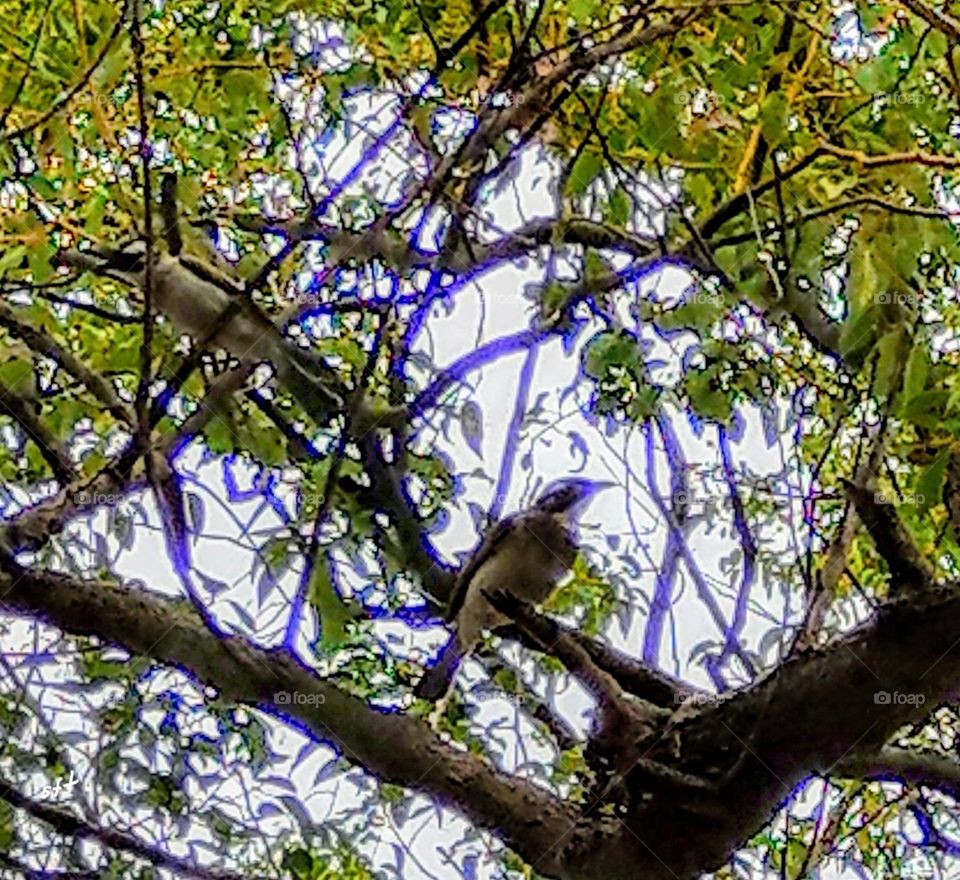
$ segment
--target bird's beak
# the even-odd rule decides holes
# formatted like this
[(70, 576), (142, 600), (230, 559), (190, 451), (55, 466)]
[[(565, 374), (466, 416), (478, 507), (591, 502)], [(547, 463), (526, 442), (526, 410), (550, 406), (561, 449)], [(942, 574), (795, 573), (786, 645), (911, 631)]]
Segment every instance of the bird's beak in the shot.
[(579, 501), (575, 503), (574, 508), (577, 514), (582, 513), (593, 500), (597, 494), (606, 489), (612, 488), (618, 484), (611, 481), (591, 481)]
[(617, 483), (610, 481), (594, 481), (591, 486), (587, 494), (588, 498), (592, 499), (595, 495), (604, 490), (615, 487)]

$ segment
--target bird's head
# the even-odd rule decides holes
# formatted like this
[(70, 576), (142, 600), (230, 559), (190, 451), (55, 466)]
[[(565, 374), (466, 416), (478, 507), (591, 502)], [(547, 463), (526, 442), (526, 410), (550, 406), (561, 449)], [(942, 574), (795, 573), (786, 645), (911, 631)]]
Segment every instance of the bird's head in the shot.
[(535, 505), (537, 509), (547, 513), (564, 514), (571, 517), (579, 514), (599, 491), (613, 486), (613, 482), (591, 480), (584, 478), (565, 478), (550, 484), (539, 497)]

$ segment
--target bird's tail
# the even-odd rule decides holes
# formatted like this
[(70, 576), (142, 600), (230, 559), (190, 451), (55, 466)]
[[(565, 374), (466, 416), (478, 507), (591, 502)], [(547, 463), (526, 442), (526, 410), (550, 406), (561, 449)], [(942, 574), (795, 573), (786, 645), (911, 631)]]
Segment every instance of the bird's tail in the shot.
[(414, 696), (433, 702), (437, 702), (448, 692), (456, 672), (463, 658), (465, 653), (458, 637), (454, 634), (443, 647), (435, 664), (426, 670), (425, 674), (414, 688)]
[(283, 353), (285, 357), (284, 361), (277, 364), (278, 377), (286, 389), (311, 416), (321, 422), (326, 421), (332, 414), (343, 410), (345, 403), (343, 397), (334, 387), (333, 374), (329, 366), (317, 355), (284, 339)]

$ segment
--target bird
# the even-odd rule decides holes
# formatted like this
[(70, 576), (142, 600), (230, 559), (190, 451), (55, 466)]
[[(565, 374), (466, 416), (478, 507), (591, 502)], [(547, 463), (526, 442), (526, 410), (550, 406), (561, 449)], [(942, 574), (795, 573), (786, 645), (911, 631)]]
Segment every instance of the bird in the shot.
[(577, 520), (596, 493), (613, 484), (581, 478), (565, 478), (550, 484), (530, 508), (504, 518), (490, 530), (457, 576), (445, 617), (453, 626), (453, 632), (433, 665), (429, 667), (414, 689), (414, 696), (433, 702), (440, 701), (449, 691), (460, 663), (479, 645), (485, 632), (508, 623), (509, 619), (496, 609), (486, 597), (500, 590), (528, 604), (536, 604), (548, 598), (559, 581), (572, 565), (577, 553)]
[[(186, 254), (172, 254), (161, 251), (154, 255), (152, 278), (154, 306), (167, 317), (178, 330), (199, 342), (206, 341), (223, 348), (242, 362), (268, 361), (273, 364), (279, 382), (311, 416), (322, 422), (330, 415), (344, 410), (345, 400), (337, 375), (319, 354), (298, 345), (281, 331), (266, 314), (244, 295), (242, 286), (215, 266)], [(141, 289), (145, 287), (145, 242), (136, 239), (122, 249), (108, 252), (68, 250), (61, 255), (61, 261), (76, 268), (115, 278)]]

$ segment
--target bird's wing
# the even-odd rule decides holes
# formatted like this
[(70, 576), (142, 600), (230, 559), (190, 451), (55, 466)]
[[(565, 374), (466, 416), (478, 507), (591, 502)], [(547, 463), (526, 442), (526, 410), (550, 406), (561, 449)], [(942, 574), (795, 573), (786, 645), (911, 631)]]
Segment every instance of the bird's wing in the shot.
[(128, 283), (138, 284), (136, 276), (143, 271), (143, 253), (132, 250), (123, 250), (109, 251), (98, 248), (92, 248), (82, 251), (75, 248), (69, 248), (57, 254), (57, 260), (61, 263), (83, 271), (87, 271), (100, 275), (119, 276)]
[(512, 529), (516, 522), (517, 516), (509, 516), (501, 520), (486, 533), (480, 545), (467, 561), (458, 574), (446, 615), (446, 621), (453, 621), (463, 605), (468, 588), (471, 581), (478, 570), (491, 556), (500, 543)]

